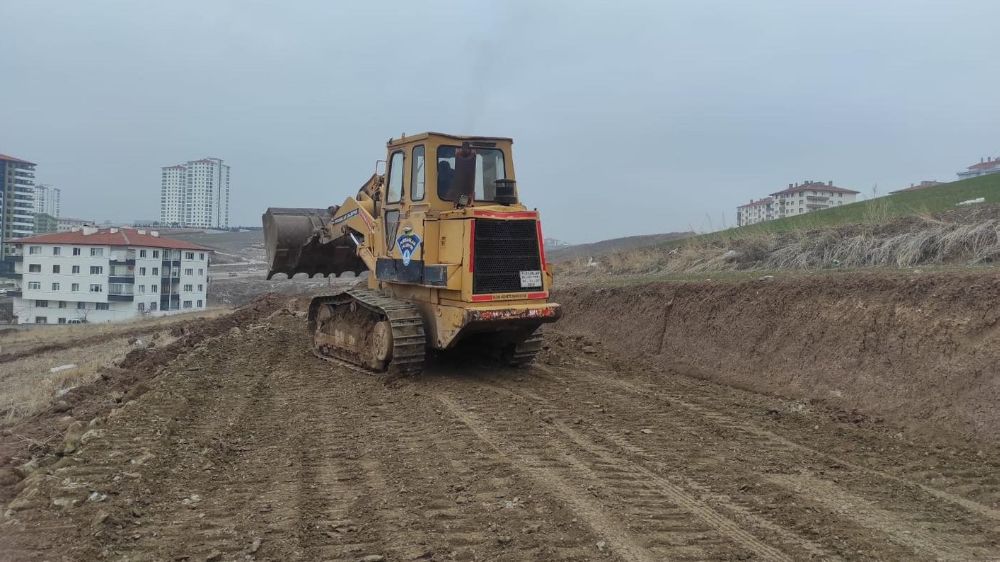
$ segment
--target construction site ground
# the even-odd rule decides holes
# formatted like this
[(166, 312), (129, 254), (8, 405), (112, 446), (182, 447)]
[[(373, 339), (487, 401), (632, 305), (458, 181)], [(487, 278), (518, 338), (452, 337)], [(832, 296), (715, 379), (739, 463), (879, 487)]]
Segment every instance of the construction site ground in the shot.
[[(136, 352), (91, 387), (68, 395), (68, 407), (47, 411), (4, 430), (0, 478), (0, 558), (10, 560), (800, 560), (984, 560), (1000, 558), (1000, 450), (976, 432), (911, 430), (909, 425), (829, 402), (754, 387), (741, 379), (733, 383), (648, 347), (644, 333), (669, 331), (650, 320), (651, 308), (664, 309), (664, 289), (630, 288), (609, 295), (602, 288), (567, 293), (567, 323), (547, 332), (547, 347), (533, 367), (515, 370), (463, 352), (434, 358), (422, 376), (390, 381), (312, 357), (298, 301), (265, 297), (230, 316), (202, 322), (165, 347)], [(706, 296), (691, 287), (692, 295), (673, 293), (675, 314)], [(975, 343), (992, 344), (994, 329)], [(712, 341), (696, 353), (712, 355)], [(723, 358), (736, 344), (714, 354)]]

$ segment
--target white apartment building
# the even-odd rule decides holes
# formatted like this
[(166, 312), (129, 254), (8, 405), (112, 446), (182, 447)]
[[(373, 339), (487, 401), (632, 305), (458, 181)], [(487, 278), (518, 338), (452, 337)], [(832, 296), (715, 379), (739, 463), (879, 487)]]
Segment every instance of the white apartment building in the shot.
[(13, 278), (18, 287), (7, 295), (13, 297), (13, 311), (17, 323), (58, 324), (83, 322), (96, 323), (125, 320), (146, 314), (160, 315), (204, 309), (207, 305), (208, 271), (211, 250), (188, 242), (160, 237), (157, 231), (130, 229), (85, 227), (75, 231), (34, 236), (16, 240), (12, 274), (3, 274)]
[(161, 172), (161, 201), (160, 224), (200, 228), (229, 228), (230, 167), (217, 158), (205, 158), (174, 166), (162, 167)]
[(990, 157), (985, 159), (981, 158), (980, 163), (968, 166), (966, 170), (957, 173), (958, 179), (965, 179), (989, 174), (1000, 173), (1000, 157), (994, 158)]
[(86, 226), (95, 226), (96, 222), (92, 220), (78, 219), (74, 218), (62, 217), (57, 219), (57, 232), (69, 232), (75, 230), (79, 230)]
[(35, 164), (15, 157), (0, 154), (0, 258), (11, 253), (14, 249), (10, 241), (16, 238), (34, 234), (35, 222), (34, 181)]
[(34, 187), (35, 213), (48, 215), (54, 218), (59, 218), (60, 214), (61, 196), (61, 189), (49, 185), (41, 184), (36, 184)]
[(737, 226), (744, 226), (775, 219), (775, 206), (773, 198), (768, 197), (758, 200), (752, 200), (748, 203), (737, 207)]
[(802, 183), (789, 184), (787, 189), (770, 194), (774, 200), (775, 208), (775, 218), (780, 218), (798, 215), (843, 205), (855, 202), (858, 191), (834, 186), (832, 181), (825, 183), (807, 180)]

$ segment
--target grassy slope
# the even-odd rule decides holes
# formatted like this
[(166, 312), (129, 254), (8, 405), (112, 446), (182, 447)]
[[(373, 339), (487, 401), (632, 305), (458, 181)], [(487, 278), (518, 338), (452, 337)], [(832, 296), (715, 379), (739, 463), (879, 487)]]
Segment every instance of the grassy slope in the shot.
[[(707, 241), (711, 239), (731, 239), (764, 233), (819, 229), (848, 224), (880, 223), (897, 216), (927, 214), (953, 209), (958, 202), (983, 197), (986, 203), (1000, 203), (1000, 173), (954, 182), (922, 190), (894, 194), (879, 198), (834, 208), (743, 227), (730, 229), (687, 239), (685, 241)], [(665, 245), (675, 245), (682, 242), (673, 242)]]

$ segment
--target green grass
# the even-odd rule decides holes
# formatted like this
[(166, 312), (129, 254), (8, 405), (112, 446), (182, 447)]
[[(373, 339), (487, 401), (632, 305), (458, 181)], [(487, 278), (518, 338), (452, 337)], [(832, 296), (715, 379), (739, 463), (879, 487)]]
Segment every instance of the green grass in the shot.
[(815, 212), (717, 232), (669, 242), (662, 246), (674, 247), (688, 243), (736, 239), (754, 235), (821, 229), (850, 224), (874, 224), (883, 223), (893, 218), (910, 215), (927, 215), (956, 208), (957, 202), (984, 197), (986, 204), (1000, 204), (1000, 173), (948, 183), (927, 189), (893, 194), (887, 196)]

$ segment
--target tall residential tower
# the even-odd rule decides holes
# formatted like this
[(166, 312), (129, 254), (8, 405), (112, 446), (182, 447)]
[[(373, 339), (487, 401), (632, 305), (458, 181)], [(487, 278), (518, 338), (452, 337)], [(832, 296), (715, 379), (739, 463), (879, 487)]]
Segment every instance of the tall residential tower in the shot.
[(160, 220), (161, 224), (200, 228), (229, 228), (230, 167), (217, 158), (205, 158), (181, 164), (162, 168), (161, 179), (161, 201)]
[(35, 222), (34, 179), (35, 163), (0, 154), (0, 258), (12, 254), (11, 239), (33, 235)]
[(35, 207), (35, 212), (41, 214), (45, 214), (55, 218), (60, 218), (61, 193), (61, 189), (49, 185), (41, 184), (34, 185)]

